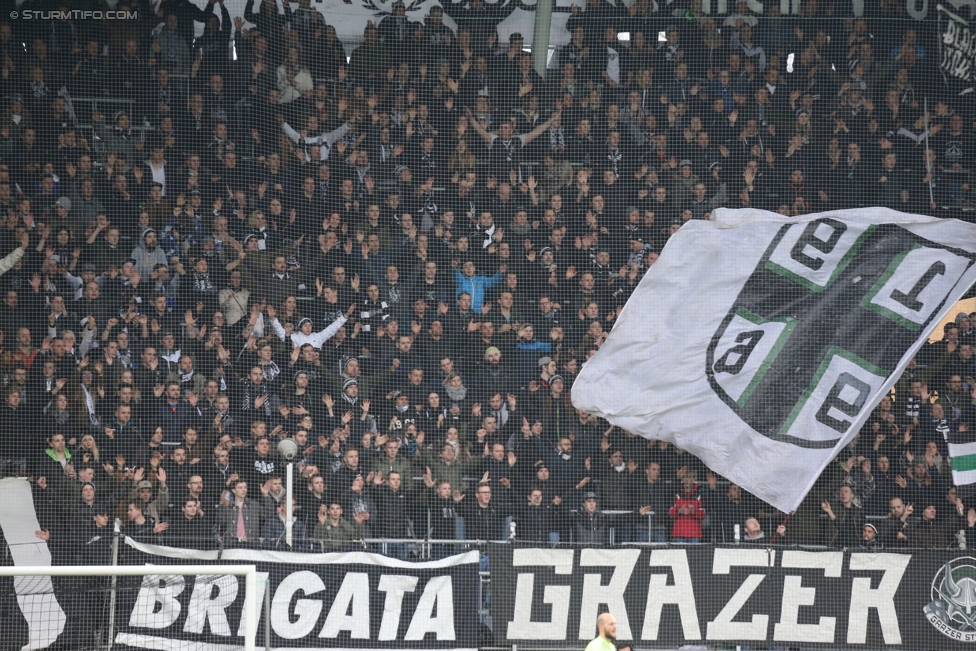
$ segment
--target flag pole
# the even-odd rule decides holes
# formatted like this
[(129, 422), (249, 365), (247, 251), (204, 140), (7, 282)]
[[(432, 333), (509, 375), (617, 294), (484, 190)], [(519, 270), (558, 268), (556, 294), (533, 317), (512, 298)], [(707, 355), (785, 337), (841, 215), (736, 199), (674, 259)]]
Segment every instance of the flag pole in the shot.
[(925, 149), (924, 156), (927, 172), (930, 178), (927, 184), (930, 200), (930, 204), (934, 204), (934, 197), (932, 187), (932, 180), (931, 176), (933, 171), (933, 165), (928, 155), (929, 145), (929, 133), (931, 126), (931, 119), (928, 110), (927, 95), (924, 99), (925, 131)]
[[(782, 522), (780, 526), (785, 526), (789, 521), (792, 517), (796, 511), (791, 511)], [(774, 545), (779, 535), (778, 530), (778, 526), (776, 531), (774, 531), (773, 537), (769, 545)]]

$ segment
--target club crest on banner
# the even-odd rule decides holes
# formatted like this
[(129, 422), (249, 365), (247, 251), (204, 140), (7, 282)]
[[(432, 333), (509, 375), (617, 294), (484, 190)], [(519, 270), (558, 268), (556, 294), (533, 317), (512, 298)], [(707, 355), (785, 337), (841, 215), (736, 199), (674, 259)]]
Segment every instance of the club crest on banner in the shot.
[(955, 640), (965, 642), (976, 642), (976, 558), (964, 557), (947, 562), (936, 574), (931, 585), (931, 593), (932, 601), (922, 609), (930, 623), (943, 634)]
[(858, 224), (825, 217), (813, 221), (783, 226), (742, 288), (736, 300), (712, 338), (706, 356), (706, 374), (713, 391), (751, 428), (769, 438), (805, 448), (824, 449), (837, 445), (896, 368), (902, 355), (941, 309), (958, 281), (976, 260), (973, 253), (931, 242), (895, 224)]
[[(386, 1), (374, 0), (359, 0), (360, 4), (365, 8), (375, 11), (377, 17), (384, 17), (388, 15), (392, 15), (394, 6), (400, 0), (390, 0)], [(423, 10), (425, 14), (429, 7), (440, 4), (431, 0), (402, 0), (407, 14)]]

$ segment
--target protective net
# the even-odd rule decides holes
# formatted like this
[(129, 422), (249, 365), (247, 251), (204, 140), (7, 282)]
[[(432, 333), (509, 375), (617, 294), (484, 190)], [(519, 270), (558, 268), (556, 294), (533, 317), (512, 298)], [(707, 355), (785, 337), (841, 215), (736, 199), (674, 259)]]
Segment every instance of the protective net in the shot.
[[(616, 617), (618, 646), (744, 645), (939, 648), (976, 641), (976, 561), (964, 551), (976, 532), (976, 335), (974, 210), (976, 7), (972, 2), (687, 0), (621, 2), (306, 0), (111, 0), (95, 4), (13, 2), (0, 13), (0, 382), (0, 519), (7, 565), (255, 564), (262, 577), (258, 646), (361, 649), (577, 648), (595, 636), (600, 612)], [(4, 648), (240, 648), (243, 577), (0, 578)], [(293, 473), (292, 514), (285, 497)]]

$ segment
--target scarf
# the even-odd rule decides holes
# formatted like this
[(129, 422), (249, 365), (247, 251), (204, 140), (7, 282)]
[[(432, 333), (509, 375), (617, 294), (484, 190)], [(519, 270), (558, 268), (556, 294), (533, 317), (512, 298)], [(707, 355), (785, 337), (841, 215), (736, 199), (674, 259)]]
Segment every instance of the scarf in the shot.
[(565, 141), (562, 127), (550, 127), (548, 132), (549, 134), (550, 150), (557, 150), (561, 148), (565, 148)]
[(265, 385), (261, 385), (262, 391), (256, 391), (257, 386), (248, 381), (244, 381), (244, 393), (242, 397), (242, 409), (247, 410), (253, 408), (257, 409), (255, 406), (255, 400), (262, 395), (268, 396), (263, 405), (263, 410), (269, 418), (271, 415), (271, 404), (270, 395)]
[(270, 382), (274, 380), (280, 373), (280, 369), (277, 364), (271, 361), (268, 366), (262, 368), (262, 373), (264, 377), (265, 381)]
[(131, 354), (132, 354), (130, 349), (126, 348), (127, 349), (119, 349), (117, 355), (117, 360), (123, 368), (132, 368)]
[(187, 373), (180, 373), (182, 383), (188, 383), (192, 382), (194, 375), (195, 371), (192, 370)]
[(498, 428), (501, 429), (508, 421), (509, 418), (508, 405), (504, 403), (500, 410), (490, 410), (489, 413), (495, 417)]
[(921, 410), (921, 399), (910, 395), (906, 397), (905, 408), (905, 415), (910, 418), (918, 418)]
[(619, 148), (615, 150), (609, 148), (607, 158), (612, 168), (617, 176), (619, 177), (619, 172), (618, 168), (619, 164), (622, 159), (622, 153)]
[(81, 387), (85, 394), (85, 399), (91, 425), (96, 428), (100, 425), (95, 411), (95, 409), (93, 398), (89, 389), (86, 385), (82, 384)]
[(455, 388), (455, 387), (448, 385), (445, 388), (445, 392), (452, 401), (460, 401), (464, 399), (466, 395), (467, 389), (463, 386)]
[(50, 91), (44, 82), (32, 82), (30, 86), (34, 98), (39, 100), (46, 98)]
[(194, 270), (194, 287), (200, 292), (206, 294), (211, 294), (217, 292), (209, 277), (209, 273), (199, 273)]
[(506, 162), (512, 163), (517, 151), (515, 147), (518, 139), (513, 136), (512, 138), (507, 141), (502, 140), (498, 137), (497, 142), (501, 143), (505, 150)]

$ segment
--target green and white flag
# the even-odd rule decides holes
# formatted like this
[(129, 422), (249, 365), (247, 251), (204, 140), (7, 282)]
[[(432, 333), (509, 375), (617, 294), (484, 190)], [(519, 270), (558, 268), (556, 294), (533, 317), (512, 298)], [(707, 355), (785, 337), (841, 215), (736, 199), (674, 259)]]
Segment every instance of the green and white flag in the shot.
[(951, 431), (948, 442), (948, 448), (952, 471), (953, 483), (958, 486), (976, 483), (976, 432), (961, 432)]

